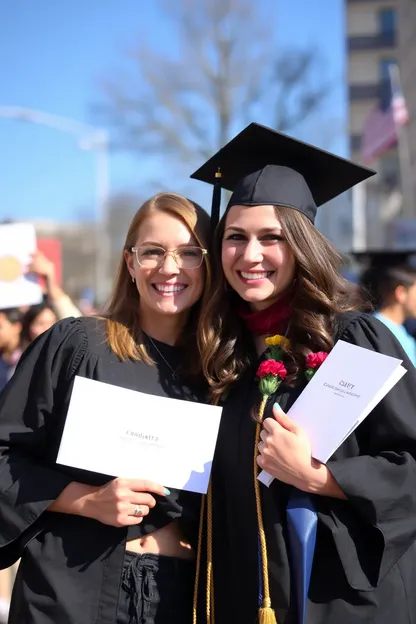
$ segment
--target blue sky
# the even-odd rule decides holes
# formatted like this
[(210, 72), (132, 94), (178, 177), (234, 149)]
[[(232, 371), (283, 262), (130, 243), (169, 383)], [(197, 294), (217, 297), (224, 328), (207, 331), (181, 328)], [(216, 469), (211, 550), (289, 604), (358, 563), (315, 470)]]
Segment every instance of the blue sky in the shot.
[[(142, 0), (99, 0), (60, 2), (53, 0), (0, 0), (0, 107), (15, 105), (73, 118), (81, 122), (91, 123), (91, 104), (99, 99), (99, 80), (123, 67), (123, 50), (137, 43), (141, 28), (157, 37), (163, 53), (168, 51), (170, 31), (155, 3)], [(73, 137), (46, 127), (0, 117), (0, 218), (73, 220), (87, 214), (94, 214), (94, 159), (91, 153), (79, 149)], [(340, 121), (340, 131), (330, 148), (345, 156), (346, 95), (345, 78), (344, 0), (258, 0), (276, 24), (276, 39), (284, 46), (295, 43), (314, 45), (321, 50), (334, 85), (324, 113)], [(147, 177), (153, 173), (143, 169), (138, 158), (132, 155), (112, 154), (110, 158), (110, 183), (112, 191), (154, 192), (160, 189), (149, 186)], [(166, 173), (165, 187), (181, 192), (188, 192), (204, 205), (209, 202), (209, 188), (196, 182), (172, 178)]]

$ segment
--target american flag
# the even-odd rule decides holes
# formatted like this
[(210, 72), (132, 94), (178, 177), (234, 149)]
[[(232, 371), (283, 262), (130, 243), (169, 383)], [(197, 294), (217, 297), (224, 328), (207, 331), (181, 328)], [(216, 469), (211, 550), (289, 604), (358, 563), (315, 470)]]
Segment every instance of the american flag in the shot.
[(377, 105), (370, 114), (365, 124), (362, 137), (361, 150), (363, 159), (367, 164), (370, 163), (398, 142), (400, 128), (408, 122), (409, 118), (408, 112), (400, 81), (398, 66), (393, 63), (390, 67), (390, 80), (381, 86), (381, 91), (379, 101)]

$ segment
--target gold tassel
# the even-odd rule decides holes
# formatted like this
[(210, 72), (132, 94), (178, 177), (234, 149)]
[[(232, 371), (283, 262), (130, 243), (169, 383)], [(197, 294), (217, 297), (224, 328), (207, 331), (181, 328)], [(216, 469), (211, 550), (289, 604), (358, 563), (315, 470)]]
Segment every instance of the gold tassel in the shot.
[(204, 516), (205, 512), (205, 500), (206, 498), (207, 518), (207, 554), (206, 585), (206, 624), (215, 624), (214, 605), (214, 590), (213, 567), (212, 544), (213, 544), (212, 533), (212, 487), (210, 482), (208, 489), (207, 496), (202, 496), (200, 512), (198, 539), (196, 569), (193, 600), (193, 624), (197, 624), (198, 593), (201, 568), (202, 547), (203, 537)]
[(259, 610), (259, 624), (277, 624), (277, 623), (274, 610), (270, 607), (261, 607)]
[(261, 425), (264, 417), (264, 413), (268, 398), (267, 396), (263, 396), (259, 409), (259, 418), (256, 426), (256, 430), (254, 450), (254, 483), (258, 526), (260, 543), (261, 565), (261, 570), (263, 585), (263, 600), (262, 605), (259, 609), (259, 624), (277, 624), (275, 613), (271, 606), (270, 592), (268, 570), (268, 562), (267, 547), (263, 520), (261, 500), (260, 485), (257, 478), (258, 474), (258, 466), (257, 462), (258, 452), (258, 446), (260, 441)]

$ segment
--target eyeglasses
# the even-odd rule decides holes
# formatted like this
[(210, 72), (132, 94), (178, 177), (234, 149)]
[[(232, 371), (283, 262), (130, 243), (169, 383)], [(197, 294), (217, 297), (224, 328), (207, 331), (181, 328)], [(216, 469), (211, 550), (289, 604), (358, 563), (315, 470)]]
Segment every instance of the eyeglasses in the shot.
[(200, 267), (204, 259), (207, 254), (207, 250), (196, 246), (185, 246), (171, 251), (167, 251), (162, 247), (147, 245), (143, 245), (138, 247), (132, 247), (130, 252), (134, 252), (138, 263), (141, 267), (150, 269), (159, 268), (163, 263), (167, 256), (171, 255), (175, 261), (178, 269), (195, 269)]

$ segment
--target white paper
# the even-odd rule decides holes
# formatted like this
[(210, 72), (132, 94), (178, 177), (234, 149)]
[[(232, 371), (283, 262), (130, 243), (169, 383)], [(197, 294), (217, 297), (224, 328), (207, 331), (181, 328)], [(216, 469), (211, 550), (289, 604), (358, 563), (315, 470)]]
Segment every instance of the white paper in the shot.
[(147, 479), (167, 487), (202, 493), (207, 491), (222, 409), (221, 407), (151, 395), (76, 376), (56, 463), (117, 477)]
[(11, 224), (0, 225), (0, 309), (33, 305), (41, 302), (43, 297), (40, 285), (34, 281), (32, 276), (27, 274), (27, 269), (36, 250), (36, 235), (34, 226), (29, 223), (13, 223)]
[[(406, 373), (401, 360), (339, 340), (329, 355), (288, 412), (288, 416), (307, 431), (311, 444), (313, 457), (325, 463), (345, 440), (376, 406), (401, 378)], [(268, 487), (274, 478), (263, 470), (257, 478)]]

